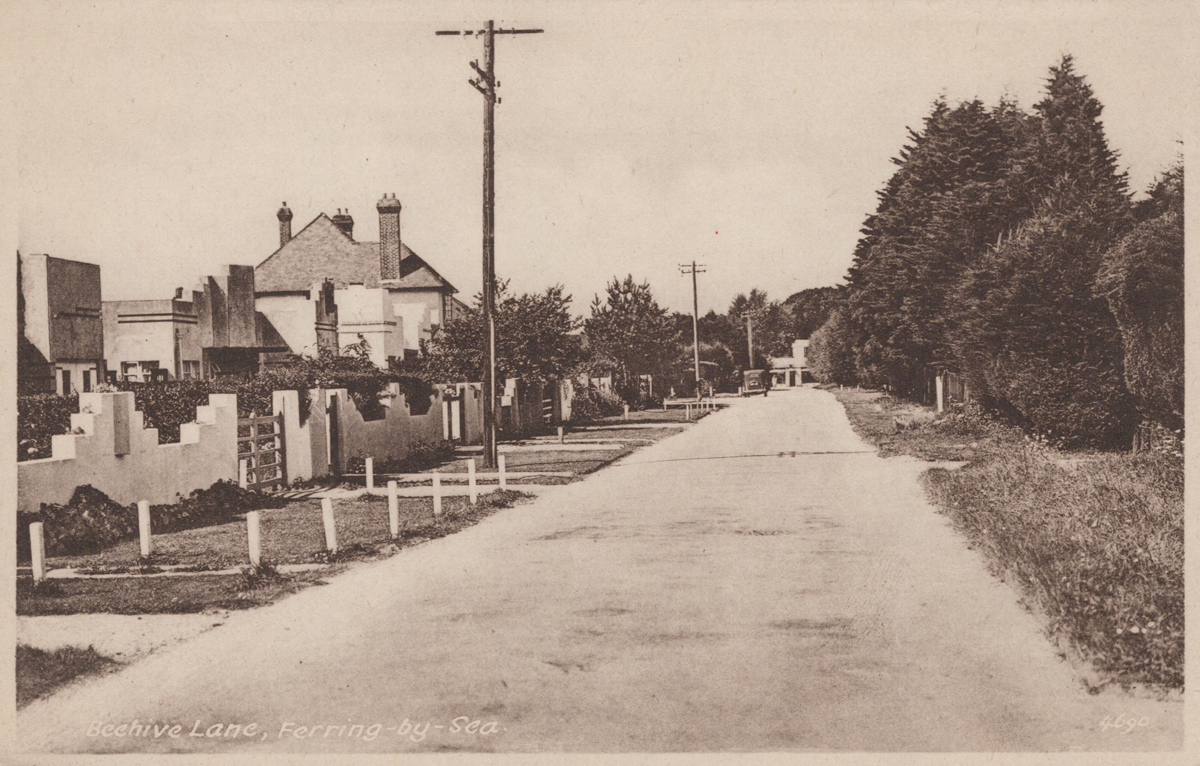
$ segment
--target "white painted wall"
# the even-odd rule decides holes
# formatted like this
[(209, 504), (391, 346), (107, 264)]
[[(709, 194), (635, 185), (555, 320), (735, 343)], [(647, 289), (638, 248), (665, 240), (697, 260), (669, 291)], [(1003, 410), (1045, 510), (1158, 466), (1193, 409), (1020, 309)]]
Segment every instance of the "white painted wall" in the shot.
[(358, 342), (360, 334), (371, 346), (371, 362), (386, 369), (389, 356), (403, 357), (404, 344), (404, 320), (396, 316), (387, 291), (379, 288), (366, 288), (360, 285), (352, 285), (346, 288), (336, 290), (335, 301), (338, 308), (338, 329), (339, 347), (343, 348)]
[(159, 445), (157, 429), (144, 429), (142, 413), (135, 410), (133, 392), (85, 393), (80, 395), (80, 412), (71, 416), (72, 428), (83, 433), (53, 436), (51, 458), (18, 463), (18, 510), (35, 511), (44, 503), (67, 504), (77, 486), (90, 484), (124, 506), (144, 499), (153, 504), (171, 503), (197, 489), (209, 487), (218, 480), (236, 480), (238, 475), (237, 452), (237, 407), (235, 394), (210, 394), (209, 405), (197, 408), (195, 422), (181, 425), (181, 443)]
[(266, 317), (278, 332), (293, 353), (316, 357), (319, 353), (316, 330), (317, 310), (317, 302), (300, 295), (268, 295), (256, 298), (256, 309)]

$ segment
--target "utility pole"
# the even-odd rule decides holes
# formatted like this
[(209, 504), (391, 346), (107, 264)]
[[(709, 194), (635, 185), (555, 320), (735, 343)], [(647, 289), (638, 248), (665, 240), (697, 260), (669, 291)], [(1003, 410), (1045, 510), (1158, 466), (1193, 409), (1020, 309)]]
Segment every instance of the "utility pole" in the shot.
[(748, 365), (747, 369), (753, 369), (753, 346), (752, 323), (752, 317), (751, 313), (748, 309), (744, 315), (746, 320), (747, 332), (748, 356)]
[(483, 453), (484, 466), (491, 469), (497, 467), (495, 298), (494, 235), (494, 108), (501, 100), (495, 93), (500, 84), (494, 75), (494, 43), (496, 34), (530, 34), (543, 33), (542, 29), (496, 29), (490, 19), (483, 30), (445, 30), (435, 32), (439, 36), (482, 36), (484, 41), (484, 67), (480, 67), (477, 60), (470, 63), (479, 77), (467, 81), (484, 96), (483, 213), (483, 316), (488, 359), (484, 376), (483, 414), (484, 418)]
[(705, 273), (704, 263), (698, 266), (694, 260), (690, 265), (682, 263), (679, 268), (682, 275), (691, 275), (693, 284), (693, 336), (694, 362), (697, 399), (701, 397), (701, 379), (698, 349), (698, 320), (697, 273)]

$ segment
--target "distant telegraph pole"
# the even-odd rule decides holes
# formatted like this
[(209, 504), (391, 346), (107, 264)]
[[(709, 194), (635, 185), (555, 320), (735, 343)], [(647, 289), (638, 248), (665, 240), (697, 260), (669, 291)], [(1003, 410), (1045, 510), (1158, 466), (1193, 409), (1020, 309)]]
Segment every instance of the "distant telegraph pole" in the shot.
[(480, 67), (477, 60), (470, 63), (480, 77), (467, 81), (485, 97), (483, 180), (483, 313), (488, 361), (485, 369), (483, 410), (484, 422), (484, 467), (493, 468), (497, 467), (496, 390), (495, 285), (494, 250), (494, 107), (502, 101), (495, 93), (500, 84), (494, 75), (494, 39), (496, 34), (530, 34), (543, 33), (542, 29), (494, 29), (494, 21), (488, 20), (483, 30), (445, 30), (435, 32), (439, 36), (482, 36), (484, 40), (484, 67)]
[(748, 352), (748, 365), (747, 369), (753, 369), (753, 346), (752, 323), (752, 314), (748, 309), (743, 316), (746, 320)]
[(701, 379), (698, 349), (698, 319), (697, 274), (705, 272), (704, 263), (698, 266), (694, 260), (691, 264), (681, 264), (679, 268), (682, 275), (691, 275), (693, 284), (693, 338), (694, 362), (697, 398), (701, 396)]

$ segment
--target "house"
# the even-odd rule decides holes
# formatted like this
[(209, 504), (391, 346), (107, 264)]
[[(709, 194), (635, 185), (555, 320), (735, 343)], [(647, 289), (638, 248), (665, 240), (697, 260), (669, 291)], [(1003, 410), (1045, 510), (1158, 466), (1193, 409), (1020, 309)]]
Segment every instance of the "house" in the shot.
[(792, 352), (790, 357), (776, 357), (771, 360), (772, 387), (794, 387), (802, 384), (807, 379), (811, 380), (807, 359), (807, 348), (810, 340), (804, 339), (795, 339), (792, 344)]
[[(255, 373), (260, 369), (260, 356), (274, 352), (286, 352), (288, 348), (280, 333), (255, 310), (255, 272), (252, 266), (232, 265), (223, 268), (220, 274), (206, 277), (186, 298), (181, 287), (172, 299), (103, 301), (102, 314), (108, 374), (113, 380), (144, 381), (211, 378), (221, 375)], [(319, 332), (319, 322), (314, 322), (313, 333)], [(316, 305), (322, 305), (319, 295)]]
[(101, 275), (99, 265), (52, 257), (45, 254), (19, 255), (20, 309), (20, 338), (18, 346), (19, 386), (23, 392), (51, 392), (66, 395), (76, 392), (90, 392), (95, 384), (103, 379), (104, 363), (104, 343), (101, 319)]
[(384, 195), (378, 203), (380, 242), (363, 242), (353, 239), (354, 222), (348, 211), (339, 210), (332, 218), (322, 213), (293, 236), (291, 229), (292, 213), (285, 202), (278, 212), (280, 247), (256, 267), (256, 294), (261, 312), (274, 324), (277, 314), (310, 299), (310, 286), (328, 280), (334, 284), (334, 300), (338, 313), (338, 343), (342, 347), (363, 341), (369, 343), (371, 360), (383, 368), (392, 358), (409, 358), (418, 354), (423, 341), (428, 341), (440, 326), (463, 309), (463, 304), (453, 297), (458, 290), (401, 241), (400, 217), (401, 205), (394, 195)]

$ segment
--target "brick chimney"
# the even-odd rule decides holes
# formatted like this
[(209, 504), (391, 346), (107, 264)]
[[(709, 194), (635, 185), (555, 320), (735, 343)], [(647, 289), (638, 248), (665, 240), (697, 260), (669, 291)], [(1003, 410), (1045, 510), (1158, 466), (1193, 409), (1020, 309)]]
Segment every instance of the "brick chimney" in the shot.
[(277, 213), (277, 217), (279, 221), (280, 243), (281, 247), (291, 240), (291, 221), (293, 217), (292, 211), (288, 208), (285, 200), (282, 206)]
[(385, 193), (377, 205), (379, 216), (380, 244), (380, 279), (385, 280), (400, 279), (401, 244), (400, 227), (401, 205), (396, 198), (394, 192), (390, 197)]
[(353, 240), (353, 229), (354, 221), (348, 212), (348, 208), (345, 212), (338, 208), (338, 213), (332, 217), (332, 223), (344, 233), (349, 239)]

